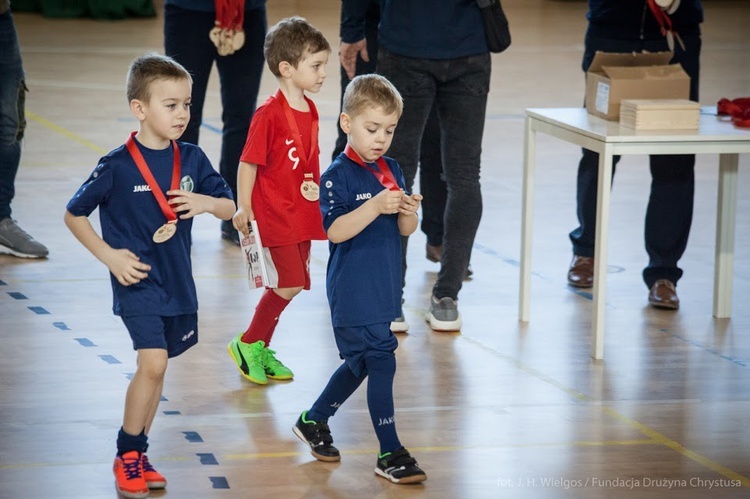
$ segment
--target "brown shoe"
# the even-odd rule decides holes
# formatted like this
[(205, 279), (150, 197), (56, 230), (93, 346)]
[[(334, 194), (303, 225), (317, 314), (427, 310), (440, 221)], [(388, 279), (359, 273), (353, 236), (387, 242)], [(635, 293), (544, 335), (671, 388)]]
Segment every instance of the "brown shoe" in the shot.
[(442, 245), (433, 246), (428, 243), (426, 245), (426, 259), (432, 262), (439, 263), (442, 255)]
[(648, 297), (649, 304), (656, 308), (676, 310), (679, 309), (679, 299), (676, 292), (675, 284), (666, 279), (658, 279), (650, 289)]
[(582, 288), (589, 288), (593, 287), (594, 269), (593, 270), (594, 261), (593, 257), (587, 257), (576, 255), (574, 255), (572, 260), (570, 266), (567, 276), (568, 283), (572, 286)]

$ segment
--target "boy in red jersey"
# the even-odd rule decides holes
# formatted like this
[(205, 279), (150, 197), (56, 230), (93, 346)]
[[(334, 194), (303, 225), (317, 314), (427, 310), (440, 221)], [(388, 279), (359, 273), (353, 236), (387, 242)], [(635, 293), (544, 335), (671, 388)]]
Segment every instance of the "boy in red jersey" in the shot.
[(255, 112), (238, 168), (238, 209), (233, 218), (233, 227), (247, 235), (249, 221), (256, 220), (264, 245), (270, 252), (269, 273), (278, 275), (278, 287), (267, 289), (258, 304), (249, 327), (229, 342), (227, 349), (243, 376), (254, 383), (265, 385), (268, 379), (292, 379), (292, 371), (276, 359), (274, 351), (268, 348), (280, 314), (299, 292), (310, 287), (309, 267), (311, 240), (326, 240), (318, 202), (319, 180), (318, 113), (313, 103), (304, 92), (318, 93), (326, 76), (325, 68), (331, 49), (323, 34), (302, 18), (296, 16), (284, 19), (270, 29), (266, 37), (264, 52), (269, 67), (279, 81), (279, 89)]

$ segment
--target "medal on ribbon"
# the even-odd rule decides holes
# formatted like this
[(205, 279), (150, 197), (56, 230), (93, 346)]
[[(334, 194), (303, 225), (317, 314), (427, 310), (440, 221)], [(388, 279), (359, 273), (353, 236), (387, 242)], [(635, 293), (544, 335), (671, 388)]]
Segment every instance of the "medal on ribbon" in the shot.
[[(137, 132), (132, 132), (126, 142), (126, 147), (131, 156), (144, 179), (147, 183), (159, 206), (168, 221), (157, 229), (152, 238), (155, 243), (162, 243), (170, 239), (176, 232), (176, 226), (178, 218), (176, 213), (167, 200), (165, 193), (161, 190), (138, 147), (134, 139)], [(180, 176), (181, 162), (179, 149), (176, 142), (172, 139), (171, 143), (173, 151), (173, 168), (170, 187), (170, 190), (175, 190), (180, 188)]]
[(276, 91), (273, 97), (281, 106), (283, 110), (290, 130), (292, 134), (292, 139), (300, 153), (300, 160), (304, 173), (304, 178), (300, 186), (300, 192), (305, 199), (312, 202), (318, 201), (319, 197), (319, 187), (314, 178), (312, 167), (316, 146), (317, 137), (318, 133), (319, 119), (317, 111), (312, 101), (305, 96), (305, 100), (308, 102), (312, 116), (310, 146), (310, 151), (306, 154), (300, 131), (288, 102), (280, 89)]
[(345, 155), (360, 166), (370, 171), (386, 189), (393, 191), (397, 191), (401, 190), (393, 174), (382, 156), (377, 159), (375, 163), (377, 165), (378, 169), (373, 168), (367, 165), (353, 149), (347, 144), (344, 150)]

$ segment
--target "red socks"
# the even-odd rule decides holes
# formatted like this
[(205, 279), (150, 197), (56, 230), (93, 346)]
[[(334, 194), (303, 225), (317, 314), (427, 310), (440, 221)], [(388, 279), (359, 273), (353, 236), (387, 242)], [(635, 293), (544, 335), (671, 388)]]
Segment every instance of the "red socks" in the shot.
[(241, 341), (248, 344), (263, 340), (267, 348), (269, 345), (280, 316), (283, 311), (290, 302), (277, 294), (272, 289), (268, 289), (261, 298), (256, 307), (254, 315), (247, 330), (242, 336)]

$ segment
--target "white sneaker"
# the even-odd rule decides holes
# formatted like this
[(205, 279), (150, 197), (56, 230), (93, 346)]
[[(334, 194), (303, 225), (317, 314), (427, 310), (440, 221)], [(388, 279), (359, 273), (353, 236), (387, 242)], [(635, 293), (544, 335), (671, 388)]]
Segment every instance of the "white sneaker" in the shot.
[(408, 333), (409, 326), (405, 319), (403, 314), (390, 323), (390, 330), (394, 333)]
[(48, 251), (46, 247), (40, 243), (18, 226), (14, 219), (6, 218), (0, 221), (0, 253), (5, 253), (24, 258), (43, 258), (48, 255)]
[(435, 331), (460, 331), (462, 324), (461, 316), (457, 308), (457, 300), (454, 300), (449, 297), (444, 297), (438, 300), (434, 295), (431, 300), (431, 306), (425, 317), (431, 328)]

